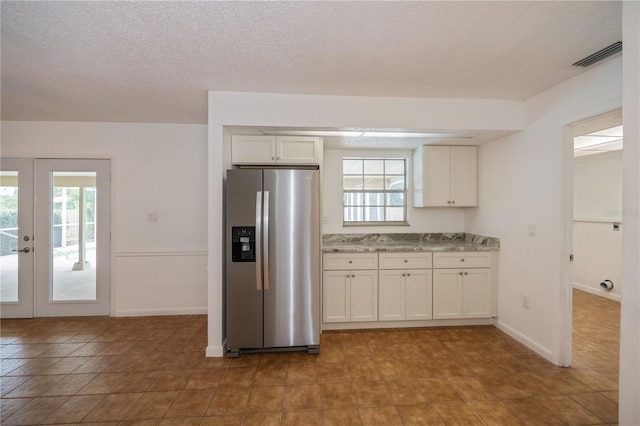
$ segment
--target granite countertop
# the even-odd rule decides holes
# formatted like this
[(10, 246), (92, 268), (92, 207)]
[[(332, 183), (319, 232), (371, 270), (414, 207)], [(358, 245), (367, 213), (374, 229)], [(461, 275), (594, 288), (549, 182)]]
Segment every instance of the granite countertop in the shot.
[(489, 237), (466, 233), (408, 233), (402, 234), (327, 234), (323, 235), (322, 253), (347, 253), (370, 252), (404, 252), (408, 251), (421, 252), (448, 251), (498, 251), (500, 246), (498, 238)]

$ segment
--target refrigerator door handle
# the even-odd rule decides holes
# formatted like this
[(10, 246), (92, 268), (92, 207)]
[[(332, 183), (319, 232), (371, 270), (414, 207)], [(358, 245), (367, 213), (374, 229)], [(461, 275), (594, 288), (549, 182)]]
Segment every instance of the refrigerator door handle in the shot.
[(256, 263), (256, 290), (261, 292), (262, 288), (262, 256), (261, 256), (262, 238), (262, 191), (257, 191), (256, 196), (256, 240), (255, 245)]
[(264, 268), (264, 290), (269, 290), (269, 191), (264, 191), (264, 219), (263, 223), (264, 229)]

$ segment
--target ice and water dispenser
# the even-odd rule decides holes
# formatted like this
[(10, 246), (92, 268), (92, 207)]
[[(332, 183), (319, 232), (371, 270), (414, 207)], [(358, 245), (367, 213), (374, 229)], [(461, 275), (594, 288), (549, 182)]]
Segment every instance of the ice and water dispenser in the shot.
[(255, 247), (255, 227), (250, 227), (232, 227), (232, 262), (256, 262)]

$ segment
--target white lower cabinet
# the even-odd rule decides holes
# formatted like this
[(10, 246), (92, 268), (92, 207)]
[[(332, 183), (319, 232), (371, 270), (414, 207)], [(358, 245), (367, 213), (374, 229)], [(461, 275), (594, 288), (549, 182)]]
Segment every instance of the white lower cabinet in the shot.
[(488, 318), (492, 316), (492, 292), (491, 269), (485, 268), (480, 269), (473, 269), (463, 270), (463, 295), (462, 299), (463, 303), (463, 318)]
[(494, 316), (493, 266), (492, 254), (485, 252), (451, 252), (421, 253), (412, 252), (408, 253), (328, 253), (323, 256), (323, 323), (381, 322), (394, 321), (465, 319), (485, 319)]
[(433, 271), (433, 319), (455, 319), (463, 317), (462, 311), (463, 287), (461, 270), (447, 269), (437, 269)]
[(349, 271), (323, 271), (323, 322), (350, 322), (350, 282), (351, 280)]
[(379, 313), (378, 320), (383, 321), (416, 320), (425, 320), (432, 319), (432, 274), (430, 269), (420, 269), (416, 270), (379, 270)]
[(350, 304), (350, 322), (369, 321), (376, 321), (378, 317), (378, 279), (376, 271), (365, 270), (352, 271), (350, 286), (351, 297)]
[(383, 321), (404, 320), (406, 309), (406, 281), (405, 272), (397, 270), (381, 270), (379, 273), (379, 320)]
[[(491, 263), (491, 256), (486, 253), (435, 253), (434, 258), (433, 283), (433, 319), (488, 318), (492, 317), (492, 291), (493, 285)], [(436, 268), (440, 266), (458, 265), (465, 262), (470, 265), (479, 266), (474, 268)]]
[(378, 316), (378, 285), (377, 272), (373, 270), (355, 270), (351, 271), (341, 270), (324, 270), (323, 275), (323, 322), (345, 322), (376, 321)]

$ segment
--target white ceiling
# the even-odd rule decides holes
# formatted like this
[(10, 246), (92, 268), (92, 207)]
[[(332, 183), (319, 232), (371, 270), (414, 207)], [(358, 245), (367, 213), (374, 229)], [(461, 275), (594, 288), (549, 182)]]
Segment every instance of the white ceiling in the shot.
[(617, 1), (526, 2), (522, 1), (370, 2), (118, 2), (95, 1), (75, 2), (1, 2), (1, 112), (3, 120), (42, 120), (207, 123), (207, 90), (378, 96), (475, 98), (523, 100), (583, 71), (570, 64), (621, 39), (621, 3)]

